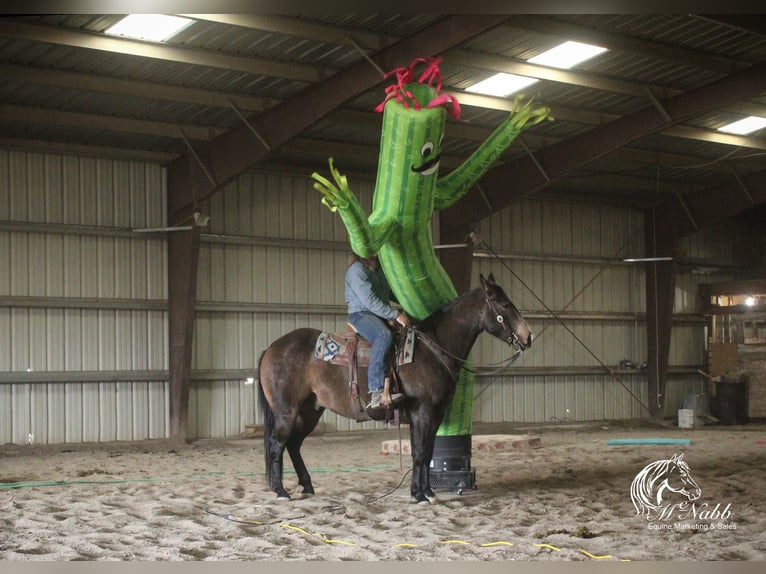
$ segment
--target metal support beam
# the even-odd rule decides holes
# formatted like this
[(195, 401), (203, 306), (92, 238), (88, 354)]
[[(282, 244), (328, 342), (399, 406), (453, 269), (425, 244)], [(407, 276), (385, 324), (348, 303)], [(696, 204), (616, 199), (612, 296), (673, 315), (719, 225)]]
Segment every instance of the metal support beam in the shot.
[[(645, 263), (647, 326), (647, 342), (648, 406), (653, 417), (661, 418), (665, 404), (671, 335), (676, 272), (676, 262), (672, 260), (653, 261)], [(658, 228), (656, 208), (646, 210), (644, 214), (646, 251), (647, 255), (658, 258), (672, 256), (675, 241), (667, 229)]]
[[(560, 179), (580, 167), (633, 141), (667, 127), (668, 123), (666, 116), (655, 107), (651, 107), (608, 123), (582, 134), (560, 142), (538, 152), (536, 158), (550, 178), (550, 182), (543, 176), (535, 162), (526, 154), (492, 169), (482, 178), (481, 183), (495, 211), (502, 209), (514, 201)], [(766, 61), (695, 90), (664, 100), (661, 108), (677, 123), (746, 98), (757, 96), (766, 91)], [(447, 210), (442, 218), (443, 230), (464, 228), (478, 222), (487, 216), (484, 203), (473, 188), (465, 197)]]
[(466, 292), (471, 288), (472, 269), (474, 245), (472, 230), (466, 228), (462, 230), (454, 230), (448, 233), (440, 233), (440, 241), (446, 244), (461, 244), (459, 248), (439, 250), (438, 255), (442, 265), (452, 281), (455, 288), (458, 294)]
[[(200, 249), (201, 226), (193, 225), (191, 230), (167, 234), (168, 258), (168, 295), (169, 403), (170, 439), (183, 442), (187, 437), (188, 408), (195, 312), (197, 273)], [(187, 155), (185, 162), (170, 164), (167, 171), (167, 205), (169, 214), (178, 204), (196, 205), (193, 182), (199, 170), (193, 172), (194, 160)], [(194, 212), (187, 218), (194, 221)]]
[[(677, 201), (669, 201), (658, 207), (657, 218), (659, 228), (664, 229), (666, 234), (672, 232), (675, 240), (679, 239), (707, 226), (723, 221), (757, 204), (766, 202), (766, 171), (761, 171), (742, 178), (738, 182), (727, 185), (690, 194), (684, 196), (684, 208)], [(685, 210), (694, 214), (693, 223), (687, 216)], [(742, 193), (743, 187), (749, 190), (749, 194)]]
[(755, 204), (755, 200), (754, 200), (752, 195), (747, 187), (744, 183), (741, 178), (737, 172), (733, 167), (729, 166), (730, 171), (733, 176), (746, 196), (748, 200), (751, 204)]
[(644, 90), (649, 100), (665, 118), (669, 124), (673, 121), (667, 111), (648, 86), (644, 86)]
[[(332, 111), (381, 82), (381, 75), (366, 59), (308, 87), (291, 98), (258, 115), (256, 121), (261, 135), (276, 149)], [(440, 53), (502, 23), (509, 16), (493, 14), (481, 15), (448, 15), (433, 24), (374, 54), (374, 60), (384, 69), (389, 70), (410, 64), (413, 58)], [(196, 198), (201, 201), (216, 192), (224, 185), (260, 161), (269, 152), (260, 146), (254, 149), (250, 129), (241, 125), (201, 146), (208, 152), (199, 154), (208, 160), (206, 164), (216, 176), (218, 186), (212, 190), (202, 184), (202, 178), (192, 178), (191, 184), (195, 186)], [(169, 213), (169, 224), (176, 224), (189, 218), (194, 205), (188, 202), (175, 205)], [(167, 165), (186, 164), (184, 157)]]
[(255, 136), (263, 145), (266, 149), (266, 150), (270, 151), (271, 147), (263, 136), (259, 133), (248, 119), (237, 107), (233, 102), (229, 101), (230, 106), (245, 125)]
[(679, 203), (683, 209), (687, 217), (695, 230), (699, 230), (699, 226), (696, 221), (693, 215), (686, 204), (683, 198), (675, 186), (671, 184), (671, 189), (677, 198)]
[(200, 228), (196, 226), (191, 230), (168, 235), (168, 287), (169, 297), (168, 312), (169, 334), (169, 403), (170, 439), (184, 441), (187, 437), (189, 390), (192, 360), (192, 348), (194, 328), (196, 291), (200, 240)]
[(188, 149), (192, 156), (196, 161), (200, 169), (201, 169), (212, 186), (214, 187), (216, 186), (216, 182), (214, 178), (204, 163), (195, 150), (191, 143), (182, 129), (181, 128), (180, 132), (185, 143)]

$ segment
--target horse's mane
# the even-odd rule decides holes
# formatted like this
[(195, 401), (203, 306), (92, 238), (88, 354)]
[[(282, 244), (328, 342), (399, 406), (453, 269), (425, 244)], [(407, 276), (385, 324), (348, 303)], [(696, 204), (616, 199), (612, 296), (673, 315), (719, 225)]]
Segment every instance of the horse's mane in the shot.
[(429, 316), (416, 324), (417, 329), (423, 332), (430, 333), (434, 333), (446, 314), (449, 314), (455, 306), (476, 290), (474, 289), (463, 293), (454, 299), (448, 302)]

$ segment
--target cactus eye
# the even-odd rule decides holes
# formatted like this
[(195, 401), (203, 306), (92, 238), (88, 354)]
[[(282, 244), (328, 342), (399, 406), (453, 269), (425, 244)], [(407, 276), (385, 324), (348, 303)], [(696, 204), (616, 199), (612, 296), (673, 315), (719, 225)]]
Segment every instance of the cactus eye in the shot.
[(431, 155), (431, 154), (434, 150), (434, 145), (432, 142), (428, 141), (423, 145), (421, 149), (421, 153), (423, 158), (426, 158)]

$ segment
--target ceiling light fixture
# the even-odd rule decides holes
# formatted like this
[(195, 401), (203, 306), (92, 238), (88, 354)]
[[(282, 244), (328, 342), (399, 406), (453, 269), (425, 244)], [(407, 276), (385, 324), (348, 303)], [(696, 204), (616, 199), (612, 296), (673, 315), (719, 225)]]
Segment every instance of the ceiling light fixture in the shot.
[(534, 78), (505, 73), (498, 73), (467, 88), (465, 91), (501, 97), (507, 96), (539, 81), (538, 79)]
[(176, 16), (160, 14), (129, 14), (104, 32), (108, 34), (116, 35), (157, 42), (166, 41), (191, 24), (193, 20)]
[[(567, 41), (526, 61), (530, 63), (563, 69), (569, 69), (578, 64), (606, 51), (603, 47), (571, 41)], [(511, 95), (539, 81), (537, 78), (505, 73), (498, 73), (467, 88), (465, 91), (503, 97)]]
[(564, 69), (569, 69), (606, 51), (606, 48), (594, 45), (571, 41), (567, 41), (528, 60), (529, 64), (530, 63)]
[(725, 125), (718, 128), (718, 131), (740, 135), (746, 135), (766, 127), (766, 118), (755, 116), (749, 116), (745, 118)]
[(674, 259), (671, 257), (647, 257), (643, 258), (624, 258), (622, 262), (650, 262), (667, 261), (671, 261)]

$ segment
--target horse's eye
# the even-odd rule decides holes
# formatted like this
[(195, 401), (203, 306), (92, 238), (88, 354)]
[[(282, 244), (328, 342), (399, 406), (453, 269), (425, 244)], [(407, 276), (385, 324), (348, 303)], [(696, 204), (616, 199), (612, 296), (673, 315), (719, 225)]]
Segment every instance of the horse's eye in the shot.
[(426, 158), (427, 157), (432, 153), (434, 149), (434, 145), (433, 142), (429, 141), (422, 146), (421, 151), (422, 157)]

